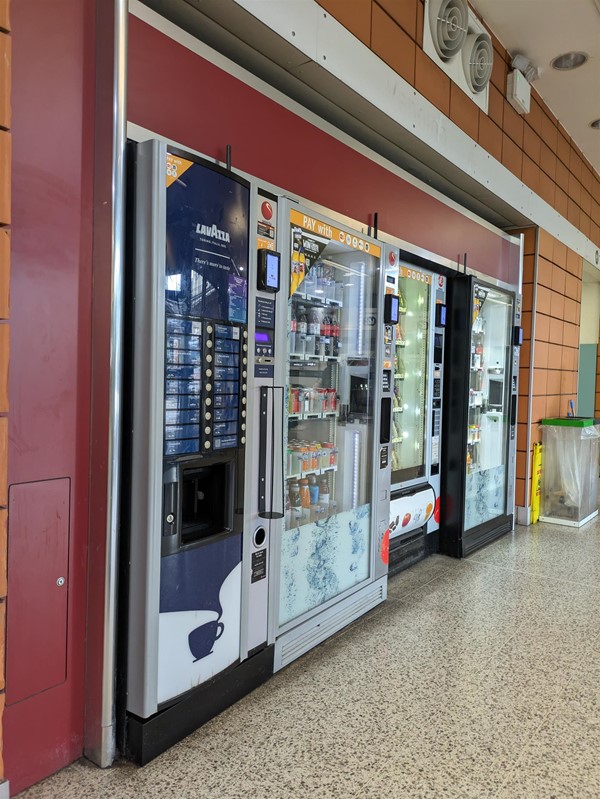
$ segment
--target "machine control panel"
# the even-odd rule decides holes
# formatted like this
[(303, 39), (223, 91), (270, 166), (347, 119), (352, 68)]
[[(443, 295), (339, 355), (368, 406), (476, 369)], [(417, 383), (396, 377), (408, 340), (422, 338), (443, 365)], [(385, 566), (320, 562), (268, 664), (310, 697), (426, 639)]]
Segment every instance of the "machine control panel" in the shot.
[(245, 427), (248, 358), (247, 331), (244, 326), (219, 324), (212, 322), (166, 317), (164, 455), (168, 457), (191, 454), (203, 454), (245, 445)]

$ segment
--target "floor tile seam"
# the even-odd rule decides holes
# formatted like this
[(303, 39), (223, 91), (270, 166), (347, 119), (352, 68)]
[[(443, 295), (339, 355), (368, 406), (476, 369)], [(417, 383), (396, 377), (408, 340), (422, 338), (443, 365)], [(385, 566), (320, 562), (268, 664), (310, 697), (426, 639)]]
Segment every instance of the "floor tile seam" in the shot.
[(389, 599), (395, 602), (402, 602), (404, 598), (409, 596), (424, 588), (434, 582), (440, 579), (441, 576), (449, 570), (449, 567), (447, 567), (442, 574), (436, 576), (405, 593), (404, 593), (399, 596), (387, 594)]
[(481, 566), (485, 566), (496, 570), (529, 575), (550, 583), (557, 583), (572, 586), (585, 586), (594, 587), (598, 584), (591, 581), (576, 581), (522, 569), (513, 568), (502, 566), (492, 562), (487, 561), (465, 560), (465, 564), (468, 564), (470, 567), (476, 564)]

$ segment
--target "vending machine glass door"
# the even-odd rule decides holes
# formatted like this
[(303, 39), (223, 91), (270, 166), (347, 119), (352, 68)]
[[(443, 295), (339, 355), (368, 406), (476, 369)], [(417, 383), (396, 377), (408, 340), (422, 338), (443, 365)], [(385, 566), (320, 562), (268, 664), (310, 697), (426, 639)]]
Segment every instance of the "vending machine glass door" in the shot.
[(324, 605), (369, 579), (371, 566), (374, 431), (379, 249), (375, 243), (291, 208), (289, 253), (282, 263), (282, 270), (289, 274), (282, 284), (289, 291), (286, 388), (285, 514), (280, 553), (279, 628), (310, 616)]
[(426, 474), (427, 397), (428, 385), (429, 328), (431, 295), (431, 276), (401, 265), (399, 269), (398, 287), (400, 317), (396, 326), (394, 356), (394, 379), (392, 433), (392, 485), (403, 484), (423, 478)]
[(470, 373), (468, 401), (468, 420), (466, 461), (465, 530), (471, 529), (506, 513), (508, 436), (509, 430), (510, 365), (513, 301), (511, 296), (497, 289), (475, 283), (473, 290), (470, 359), (468, 366)]

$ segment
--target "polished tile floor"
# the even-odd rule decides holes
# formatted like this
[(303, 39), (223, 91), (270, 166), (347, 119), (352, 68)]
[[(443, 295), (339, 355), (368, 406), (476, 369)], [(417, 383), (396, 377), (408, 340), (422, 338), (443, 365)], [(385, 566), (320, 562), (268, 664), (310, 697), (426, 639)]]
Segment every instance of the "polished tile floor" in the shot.
[(142, 770), (125, 763), (104, 772), (82, 761), (20, 795), (22, 799), (123, 799), (131, 797), (170, 799), (439, 799), (564, 799), (600, 799), (600, 521), (578, 530), (541, 524), (517, 531), (461, 562), (436, 555), (390, 581), (388, 603), (296, 663)]

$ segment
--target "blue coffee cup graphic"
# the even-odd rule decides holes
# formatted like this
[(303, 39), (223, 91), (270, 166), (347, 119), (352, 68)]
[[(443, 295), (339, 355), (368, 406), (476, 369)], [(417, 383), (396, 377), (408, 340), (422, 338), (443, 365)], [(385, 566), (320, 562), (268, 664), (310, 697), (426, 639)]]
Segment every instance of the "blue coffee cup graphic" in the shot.
[(206, 623), (196, 628), (189, 633), (188, 640), (189, 647), (195, 662), (211, 654), (213, 650), (214, 644), (222, 635), (226, 626), (220, 621), (214, 620)]

